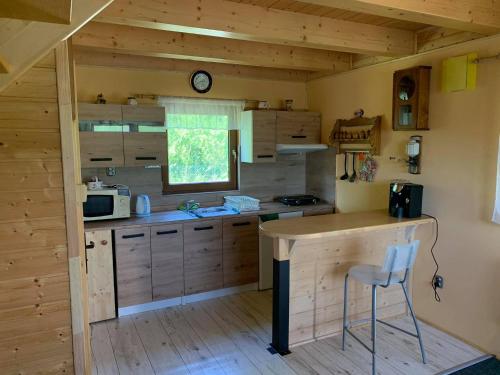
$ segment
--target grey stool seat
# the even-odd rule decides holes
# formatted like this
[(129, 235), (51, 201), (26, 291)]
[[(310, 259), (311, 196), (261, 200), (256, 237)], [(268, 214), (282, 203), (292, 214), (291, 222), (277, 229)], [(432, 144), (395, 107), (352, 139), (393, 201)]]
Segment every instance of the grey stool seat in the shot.
[(369, 285), (378, 285), (378, 286), (387, 284), (389, 280), (389, 285), (393, 285), (401, 282), (404, 276), (405, 275), (399, 274), (391, 274), (389, 278), (389, 273), (383, 271), (381, 266), (371, 265), (359, 265), (349, 268), (349, 275), (354, 278), (363, 283)]
[[(419, 241), (414, 241), (409, 244), (394, 245), (387, 248), (384, 264), (382, 266), (372, 265), (358, 265), (351, 267), (345, 277), (344, 296), (344, 310), (343, 323), (342, 350), (345, 350), (346, 333), (351, 336), (370, 352), (372, 353), (372, 374), (376, 375), (376, 323), (378, 322), (414, 337), (418, 339), (422, 357), (423, 363), (426, 364), (426, 358), (419, 326), (405, 285), (407, 281), (409, 273), (413, 267), (419, 247)], [(372, 286), (371, 338), (371, 347), (358, 338), (350, 329), (351, 323), (348, 318), (348, 288), (349, 276), (364, 284)], [(386, 322), (376, 319), (376, 293), (377, 287), (385, 288), (397, 284), (401, 285), (404, 295), (416, 329), (416, 334), (410, 332)]]

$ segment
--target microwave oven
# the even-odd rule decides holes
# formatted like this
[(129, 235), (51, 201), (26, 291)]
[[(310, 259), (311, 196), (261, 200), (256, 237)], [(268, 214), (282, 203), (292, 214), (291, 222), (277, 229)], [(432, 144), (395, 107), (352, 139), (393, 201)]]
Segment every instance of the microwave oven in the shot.
[(119, 186), (121, 187), (104, 187), (100, 189), (90, 190), (87, 193), (87, 197), (86, 202), (83, 203), (83, 213), (84, 221), (106, 220), (113, 219), (126, 218), (130, 217), (130, 190), (126, 187)]

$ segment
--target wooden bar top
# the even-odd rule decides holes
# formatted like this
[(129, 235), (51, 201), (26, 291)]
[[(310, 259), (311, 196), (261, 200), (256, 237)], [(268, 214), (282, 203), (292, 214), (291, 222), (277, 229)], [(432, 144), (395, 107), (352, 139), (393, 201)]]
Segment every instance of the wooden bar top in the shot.
[(390, 216), (386, 210), (376, 210), (367, 212), (336, 214), (292, 218), (284, 220), (278, 220), (266, 222), (261, 224), (260, 229), (262, 233), (270, 237), (288, 240), (298, 240), (324, 238), (358, 232), (362, 232), (393, 228), (421, 224), (431, 223), (434, 221), (431, 217), (424, 216), (417, 218), (402, 218), (400, 219)]

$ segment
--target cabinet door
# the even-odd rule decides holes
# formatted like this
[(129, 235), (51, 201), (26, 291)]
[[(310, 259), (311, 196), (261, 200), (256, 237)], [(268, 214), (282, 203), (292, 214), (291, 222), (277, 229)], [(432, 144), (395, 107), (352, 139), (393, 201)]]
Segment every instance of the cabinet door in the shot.
[(222, 262), (222, 223), (220, 219), (183, 224), (184, 234), (184, 263), (185, 295), (219, 289), (223, 287)]
[(81, 168), (110, 167), (120, 167), (124, 165), (123, 142), (123, 134), (120, 132), (79, 132), (80, 144)]
[(257, 216), (246, 216), (248, 217), (228, 218), (223, 220), (223, 265), (224, 287), (229, 287), (257, 282), (259, 269), (258, 260), (259, 243), (258, 238), (258, 220)]
[(122, 106), (118, 104), (105, 104), (83, 103), (78, 103), (78, 117), (80, 121), (105, 121), (122, 122)]
[(134, 105), (122, 105), (123, 123), (150, 123), (165, 124), (165, 107), (156, 106)]
[(240, 138), (241, 148), (241, 161), (247, 163), (267, 163), (276, 161), (276, 111), (247, 111), (242, 114)]
[(277, 111), (277, 143), (282, 144), (313, 144), (320, 143), (321, 134), (320, 133), (320, 114), (313, 112), (293, 112)]
[(182, 224), (174, 224), (170, 225), (151, 226), (151, 246), (152, 268), (152, 280), (153, 300), (158, 300), (182, 296), (184, 292), (183, 252), (183, 233)]
[(138, 227), (136, 228), (115, 230), (115, 245), (118, 299), (118, 306), (123, 307), (150, 302), (152, 301), (151, 266), (150, 231), (150, 227)]
[(166, 133), (124, 133), (123, 136), (124, 148), (125, 166), (137, 166), (160, 165), (166, 164), (166, 152), (167, 146)]
[(329, 207), (331, 208), (325, 208), (315, 209), (315, 208), (308, 210), (305, 209), (303, 215), (304, 216), (315, 216), (322, 215), (333, 214), (333, 207)]
[(116, 317), (115, 296), (114, 271), (113, 259), (112, 238), (111, 230), (105, 230), (101, 231), (95, 231), (85, 232), (88, 281), (89, 315), (89, 322), (95, 322), (110, 319)]

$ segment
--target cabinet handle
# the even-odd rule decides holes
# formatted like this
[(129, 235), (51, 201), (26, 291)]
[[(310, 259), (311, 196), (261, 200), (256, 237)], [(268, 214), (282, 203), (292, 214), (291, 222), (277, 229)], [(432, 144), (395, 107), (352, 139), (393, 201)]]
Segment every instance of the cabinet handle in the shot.
[(94, 241), (90, 241), (89, 244), (90, 245), (85, 245), (85, 249), (91, 249), (95, 248), (95, 244)]
[(194, 227), (194, 231), (198, 231), (209, 230), (213, 229), (213, 226), (206, 226), (204, 227)]
[(123, 239), (127, 239), (134, 238), (143, 237), (145, 236), (144, 233), (141, 233), (139, 234), (123, 235), (122, 237)]
[(275, 156), (273, 155), (257, 155), (257, 158), (272, 158)]
[(303, 135), (292, 135), (291, 138), (298, 139), (304, 139), (308, 137), (304, 135)]
[(251, 224), (248, 220), (247, 222), (244, 222), (234, 223), (231, 225), (235, 227), (242, 226), (247, 226)]
[(157, 157), (142, 156), (139, 156), (135, 157), (135, 160), (142, 161), (153, 160), (157, 160)]
[(178, 230), (170, 230), (168, 231), (157, 231), (156, 234), (159, 235), (174, 234), (178, 233)]
[(90, 158), (90, 161), (96, 162), (103, 161), (111, 161), (114, 159), (109, 157), (105, 157), (103, 158)]

